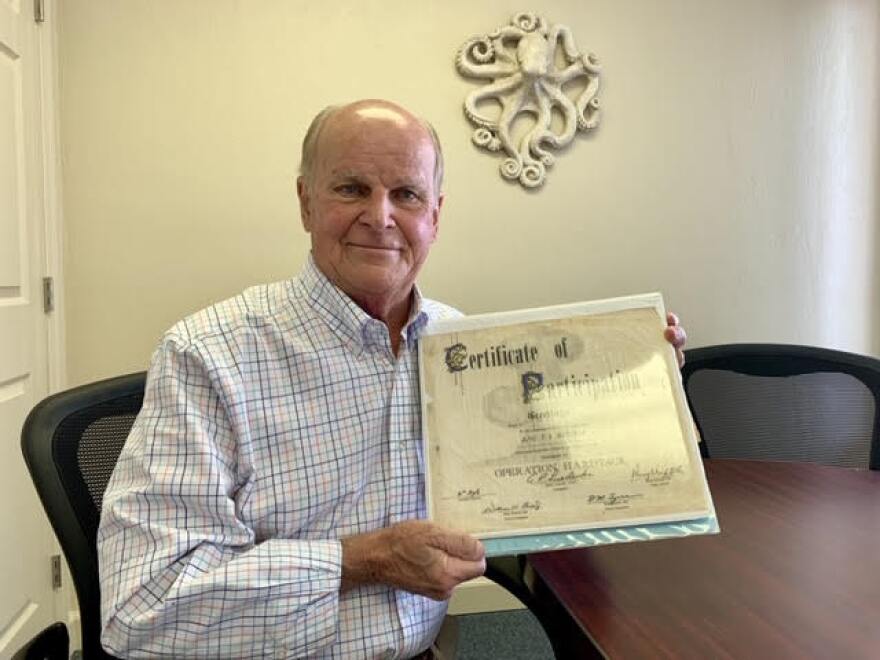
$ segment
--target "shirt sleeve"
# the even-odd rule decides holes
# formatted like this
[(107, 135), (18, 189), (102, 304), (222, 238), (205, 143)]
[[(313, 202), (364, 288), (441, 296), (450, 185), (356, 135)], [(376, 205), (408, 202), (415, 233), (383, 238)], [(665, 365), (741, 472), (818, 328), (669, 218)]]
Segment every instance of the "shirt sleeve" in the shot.
[(98, 544), (102, 608), (102, 643), (109, 652), (120, 657), (190, 657), (231, 658), (309, 656), (334, 643), (337, 632), (342, 552), (339, 540), (259, 539), (238, 514), (240, 496), (247, 491), (238, 475), (239, 447), (227, 410), (197, 350), (166, 340), (155, 353), (148, 378), (143, 407), (133, 427), (104, 496)]

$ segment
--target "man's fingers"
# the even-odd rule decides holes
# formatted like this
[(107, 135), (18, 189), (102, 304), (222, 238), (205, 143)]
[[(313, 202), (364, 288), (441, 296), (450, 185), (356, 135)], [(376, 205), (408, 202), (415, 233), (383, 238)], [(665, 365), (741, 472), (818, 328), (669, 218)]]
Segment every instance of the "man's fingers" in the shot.
[(681, 326), (675, 325), (669, 325), (664, 331), (665, 338), (676, 348), (680, 348), (685, 345), (687, 338), (686, 331)]
[(460, 559), (450, 555), (447, 560), (447, 569), (450, 575), (454, 576), (458, 583), (483, 575), (486, 568), (486, 563), (484, 558), (476, 561), (472, 561)]
[(483, 559), (485, 554), (485, 550), (483, 544), (478, 540), (466, 534), (462, 534), (453, 532), (444, 532), (437, 535), (432, 544), (453, 557), (469, 561), (479, 561)]
[(683, 367), (685, 360), (683, 349), (687, 340), (687, 334), (683, 327), (680, 326), (678, 316), (670, 311), (666, 316), (667, 326), (664, 330), (664, 338), (674, 347), (679, 368)]

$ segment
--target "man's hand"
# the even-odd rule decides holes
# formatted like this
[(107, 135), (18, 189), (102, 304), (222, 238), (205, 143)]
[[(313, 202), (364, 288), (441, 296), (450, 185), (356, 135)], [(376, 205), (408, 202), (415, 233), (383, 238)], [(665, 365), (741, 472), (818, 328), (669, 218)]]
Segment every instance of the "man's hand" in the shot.
[(669, 343), (674, 347), (679, 368), (684, 367), (685, 359), (683, 350), (687, 339), (687, 335), (683, 327), (679, 326), (679, 319), (675, 313), (667, 313), (667, 326), (664, 331), (664, 336)]
[(412, 520), (372, 532), (342, 539), (342, 590), (366, 583), (384, 583), (438, 600), (447, 600), (454, 589), (460, 583), (483, 574), (486, 566), (484, 548), (481, 542), (466, 534), (453, 531), (423, 520)]

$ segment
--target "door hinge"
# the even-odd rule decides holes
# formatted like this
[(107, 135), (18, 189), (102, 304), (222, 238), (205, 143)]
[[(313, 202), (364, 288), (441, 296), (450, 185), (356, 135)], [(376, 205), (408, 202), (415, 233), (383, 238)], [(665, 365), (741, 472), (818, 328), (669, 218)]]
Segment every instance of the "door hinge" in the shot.
[(62, 588), (62, 579), (61, 556), (56, 554), (51, 556), (51, 568), (52, 586), (55, 591)]
[(44, 312), (48, 313), (54, 310), (54, 280), (51, 276), (43, 278), (43, 302)]
[(45, 14), (44, 0), (34, 0), (34, 19), (36, 23), (44, 23), (46, 19)]

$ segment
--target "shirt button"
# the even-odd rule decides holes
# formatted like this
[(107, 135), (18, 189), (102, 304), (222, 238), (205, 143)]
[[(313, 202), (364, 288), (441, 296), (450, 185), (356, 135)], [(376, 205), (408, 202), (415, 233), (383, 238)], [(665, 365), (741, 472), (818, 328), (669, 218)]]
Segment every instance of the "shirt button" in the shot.
[(395, 654), (393, 650), (387, 650), (383, 656), (384, 660), (392, 660), (395, 656)]

